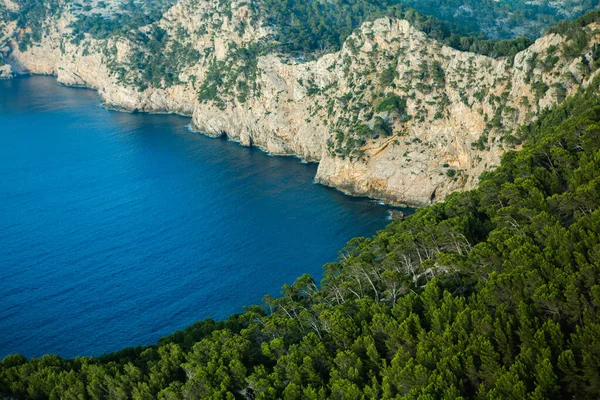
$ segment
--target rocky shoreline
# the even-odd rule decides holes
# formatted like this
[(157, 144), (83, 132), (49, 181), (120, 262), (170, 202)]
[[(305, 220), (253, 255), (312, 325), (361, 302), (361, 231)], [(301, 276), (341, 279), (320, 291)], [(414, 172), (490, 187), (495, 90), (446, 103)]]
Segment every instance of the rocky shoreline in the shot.
[[(451, 192), (475, 188), (480, 174), (498, 164), (503, 153), (514, 147), (503, 140), (519, 126), (534, 120), (538, 113), (585, 86), (597, 75), (597, 71), (584, 71), (580, 66), (582, 58), (590, 57), (592, 47), (600, 41), (597, 26), (588, 27), (590, 39), (581, 56), (568, 58), (557, 53), (553, 66), (536, 62), (537, 57), (564, 47), (566, 39), (556, 34), (546, 35), (511, 60), (497, 59), (453, 49), (436, 42), (404, 21), (385, 18), (366, 23), (348, 39), (341, 50), (309, 62), (290, 62), (272, 53), (257, 59), (255, 83), (261, 93), (241, 100), (233, 95), (219, 102), (199, 99), (200, 83), (208, 76), (211, 62), (226, 62), (231, 55), (231, 46), (246, 46), (261, 40), (267, 34), (262, 27), (248, 27), (241, 36), (235, 25), (248, 20), (250, 11), (241, 4), (229, 17), (218, 22), (203, 21), (206, 31), (200, 34), (197, 24), (207, 10), (217, 10), (217, 3), (206, 2), (198, 9), (190, 0), (183, 0), (169, 10), (158, 24), (167, 31), (186, 27), (194, 47), (211, 57), (201, 59), (181, 72), (178, 84), (166, 87), (147, 87), (142, 90), (123, 83), (110, 67), (111, 63), (126, 66), (133, 45), (123, 38), (99, 40), (89, 38), (77, 45), (68, 40), (72, 14), (53, 22), (41, 42), (22, 52), (12, 34), (10, 60), (25, 73), (54, 75), (60, 84), (95, 89), (105, 107), (119, 111), (180, 114), (192, 118), (191, 128), (213, 138), (225, 135), (244, 146), (254, 146), (273, 155), (294, 156), (305, 162), (319, 162), (315, 181), (354, 196), (373, 198), (394, 205), (423, 206), (443, 199)], [(405, 100), (407, 119), (403, 120), (386, 111), (375, 114), (389, 120), (392, 136), (368, 139), (358, 148), (360, 156), (338, 154), (336, 137), (354, 131), (363, 117), (368, 128), (366, 108), (381, 101), (382, 90)], [(381, 88), (378, 82), (382, 73), (393, 67), (395, 79), (387, 88)], [(101, 48), (112, 48), (114, 55), (108, 58)], [(435, 82), (431, 74), (434, 68), (441, 74)], [(394, 53), (397, 60), (393, 65), (389, 60)]]
[(11, 66), (8, 64), (3, 64), (5, 65), (0, 65), (0, 79), (11, 79), (14, 75), (14, 73)]

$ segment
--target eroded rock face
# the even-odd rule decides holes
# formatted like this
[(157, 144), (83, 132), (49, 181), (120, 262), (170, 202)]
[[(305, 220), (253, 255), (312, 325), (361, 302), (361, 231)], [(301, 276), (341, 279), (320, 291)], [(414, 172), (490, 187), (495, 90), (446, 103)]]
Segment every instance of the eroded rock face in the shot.
[(13, 77), (13, 72), (11, 66), (7, 64), (0, 66), (0, 79), (9, 79)]
[[(503, 153), (511, 147), (502, 141), (519, 126), (532, 121), (539, 112), (556, 104), (563, 97), (572, 94), (587, 83), (595, 73), (581, 73), (581, 60), (560, 58), (553, 66), (536, 66), (532, 59), (545, 57), (549, 49), (560, 48), (565, 39), (557, 35), (549, 35), (540, 39), (528, 49), (516, 55), (513, 65), (508, 61), (458, 51), (435, 43), (403, 21), (378, 20), (372, 25), (373, 39), (356, 38), (357, 43), (364, 43), (359, 58), (368, 61), (368, 49), (376, 45), (385, 55), (404, 48), (402, 58), (395, 68), (397, 75), (393, 92), (407, 98), (407, 111), (413, 117), (408, 123), (395, 123), (394, 132), (404, 132), (402, 136), (370, 141), (363, 148), (365, 155), (360, 161), (325, 154), (321, 161), (316, 178), (317, 182), (337, 187), (348, 193), (383, 199), (388, 202), (422, 205), (445, 198), (450, 192), (474, 188), (482, 172), (498, 164)], [(430, 81), (421, 77), (415, 79), (415, 67), (426, 62), (433, 63), (444, 72), (444, 78), (426, 90), (419, 90), (419, 85)], [(597, 42), (598, 36), (594, 34), (593, 42)]]
[[(106, 105), (120, 110), (176, 113), (192, 117), (192, 128), (211, 136), (226, 135), (243, 145), (259, 147), (275, 155), (291, 155), (319, 163), (316, 181), (354, 195), (367, 196), (393, 203), (420, 205), (444, 199), (452, 191), (473, 188), (482, 172), (498, 164), (501, 156), (511, 146), (507, 139), (519, 125), (529, 122), (543, 109), (550, 107), (588, 83), (597, 73), (582, 64), (582, 60), (590, 60), (592, 47), (599, 42), (596, 25), (587, 27), (590, 41), (580, 56), (568, 58), (561, 50), (566, 39), (554, 34), (543, 37), (515, 57), (514, 62), (458, 51), (432, 40), (405, 21), (385, 18), (366, 23), (347, 40), (340, 52), (325, 55), (312, 62), (291, 62), (276, 54), (269, 54), (244, 61), (239, 49), (251, 49), (271, 34), (244, 3), (234, 4), (230, 15), (220, 12), (218, 1), (181, 0), (157, 23), (172, 39), (167, 48), (175, 43), (193, 48), (199, 56), (180, 70), (176, 84), (139, 87), (129, 82), (136, 72), (128, 62), (136, 45), (124, 38), (97, 40), (89, 37), (77, 44), (71, 43), (69, 24), (74, 17), (67, 13), (49, 23), (49, 33), (37, 44), (22, 52), (17, 47), (18, 31), (11, 35), (11, 60), (30, 73), (55, 75), (61, 84), (95, 88)], [(220, 68), (227, 74), (235, 70), (235, 81), (226, 74), (212, 98), (206, 95), (210, 75)], [(402, 110), (378, 109), (378, 105), (392, 94), (406, 102)], [(390, 128), (385, 135), (373, 134), (379, 116)], [(539, 62), (553, 55), (552, 63)]]

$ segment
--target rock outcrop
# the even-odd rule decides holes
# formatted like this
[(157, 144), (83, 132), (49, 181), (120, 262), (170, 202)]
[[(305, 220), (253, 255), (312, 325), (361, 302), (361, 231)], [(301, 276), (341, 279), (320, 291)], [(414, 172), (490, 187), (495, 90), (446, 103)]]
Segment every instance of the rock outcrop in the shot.
[(11, 66), (7, 64), (3, 64), (5, 65), (0, 65), (0, 79), (9, 79), (13, 77), (13, 72)]
[[(10, 38), (10, 60), (29, 73), (55, 75), (61, 84), (95, 88), (107, 107), (122, 110), (180, 114), (192, 117), (192, 128), (211, 136), (226, 135), (243, 145), (259, 147), (274, 155), (290, 155), (319, 163), (316, 181), (353, 195), (366, 196), (396, 204), (422, 205), (445, 198), (450, 192), (474, 188), (481, 173), (497, 164), (505, 151), (519, 145), (513, 135), (518, 126), (532, 121), (543, 109), (551, 107), (589, 82), (595, 75), (594, 50), (600, 39), (596, 24), (585, 27), (589, 41), (577, 56), (565, 54), (569, 40), (557, 34), (546, 35), (512, 59), (497, 59), (456, 50), (434, 41), (405, 21), (385, 18), (366, 23), (347, 39), (342, 49), (309, 62), (289, 61), (284, 55), (256, 53), (254, 49), (270, 37), (270, 30), (245, 2), (231, 4), (231, 13), (222, 12), (220, 2), (182, 0), (169, 10), (154, 26), (165, 30), (169, 39), (162, 51), (172, 64), (180, 64), (175, 81), (168, 84), (160, 78), (151, 85), (140, 84), (143, 75), (131, 60), (145, 51), (140, 45), (121, 35), (99, 40), (88, 35), (78, 42), (73, 40), (70, 25), (75, 17), (68, 12), (47, 21), (45, 33), (40, 42), (20, 51), (18, 40), (24, 31), (5, 25), (3, 35)], [(144, 27), (140, 31), (150, 34), (153, 27)]]

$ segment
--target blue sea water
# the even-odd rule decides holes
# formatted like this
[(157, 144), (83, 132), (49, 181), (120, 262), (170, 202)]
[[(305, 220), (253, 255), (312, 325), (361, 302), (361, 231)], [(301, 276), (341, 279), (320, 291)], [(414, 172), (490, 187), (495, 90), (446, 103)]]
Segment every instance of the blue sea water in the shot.
[(119, 113), (102, 109), (94, 91), (61, 87), (50, 77), (27, 77), (0, 83), (0, 358), (15, 352), (32, 358), (50, 352), (66, 357), (97, 355), (131, 346), (155, 343), (158, 338), (206, 317), (222, 319), (248, 305), (259, 303), (265, 293), (277, 294), (284, 283), (291, 283), (304, 272), (320, 278), (322, 264), (336, 260), (337, 251), (353, 236), (370, 236), (386, 225), (387, 209), (369, 200), (350, 198), (334, 190), (312, 183), (317, 166), (301, 164), (297, 159), (276, 157), (220, 139), (211, 139), (187, 130), (188, 118), (176, 116)]

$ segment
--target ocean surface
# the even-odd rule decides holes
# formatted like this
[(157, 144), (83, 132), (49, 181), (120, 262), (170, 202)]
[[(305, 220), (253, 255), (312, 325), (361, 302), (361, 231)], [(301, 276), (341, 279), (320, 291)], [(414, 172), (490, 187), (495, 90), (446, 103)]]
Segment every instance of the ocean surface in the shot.
[(338, 250), (353, 236), (371, 236), (386, 226), (388, 210), (372, 201), (348, 197), (334, 190), (313, 183), (317, 165), (306, 165), (293, 158), (271, 157), (257, 149), (246, 148), (223, 139), (211, 139), (186, 129), (190, 119), (178, 116), (119, 113), (103, 109), (94, 91), (59, 87), (51, 77), (28, 77), (0, 83), (0, 358), (15, 352), (33, 358), (50, 352), (65, 357), (99, 355), (129, 346), (152, 344), (162, 337), (206, 317), (222, 319), (233, 313), (242, 312), (244, 305), (258, 304), (265, 293), (278, 294), (281, 287), (306, 272), (320, 279), (322, 264), (336, 260)]

